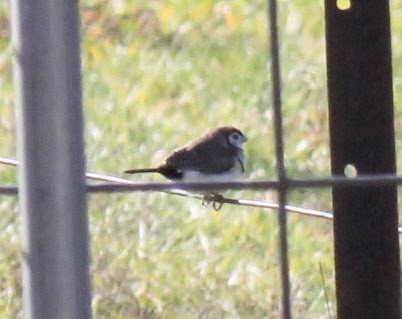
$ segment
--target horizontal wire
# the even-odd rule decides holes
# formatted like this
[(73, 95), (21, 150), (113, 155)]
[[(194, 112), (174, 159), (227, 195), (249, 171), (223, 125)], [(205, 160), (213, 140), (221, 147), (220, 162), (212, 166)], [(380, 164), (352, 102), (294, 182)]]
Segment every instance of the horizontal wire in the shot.
[[(193, 190), (208, 190), (212, 189), (221, 190), (225, 190), (229, 189), (238, 190), (252, 189), (259, 190), (276, 190), (286, 188), (309, 188), (332, 187), (346, 187), (389, 186), (402, 185), (402, 176), (394, 174), (378, 174), (360, 175), (355, 177), (335, 176), (306, 178), (302, 179), (288, 178), (281, 180), (245, 181), (221, 182), (183, 183), (167, 182), (157, 183), (153, 182), (151, 183), (133, 182), (123, 178), (108, 175), (93, 173), (86, 173), (86, 177), (89, 179), (117, 183), (115, 184), (105, 184), (89, 185), (88, 192), (104, 192), (137, 191), (165, 191), (174, 189)], [(0, 187), (0, 194), (17, 194), (16, 187)], [(0, 158), (0, 164), (14, 166), (18, 166), (19, 162), (15, 160), (6, 158)]]
[[(139, 191), (158, 191), (170, 194), (204, 200), (204, 195), (192, 193), (177, 188), (189, 186), (185, 184), (159, 183), (138, 183), (119, 177), (109, 175), (93, 173), (86, 173), (86, 177), (91, 180), (109, 182), (109, 184), (88, 185), (88, 192), (97, 193), (101, 192), (110, 193), (121, 192), (122, 188), (124, 192)], [(242, 206), (270, 209), (279, 209), (279, 204), (256, 200), (238, 199), (223, 197), (218, 200), (226, 204), (230, 204)], [(285, 209), (289, 212), (317, 218), (332, 219), (333, 213), (290, 205), (285, 205)], [(330, 178), (319, 180), (287, 180), (287, 183), (294, 183), (301, 187), (308, 187), (307, 183), (314, 182), (318, 182), (317, 188), (321, 186), (323, 181), (325, 186), (332, 186), (326, 182), (333, 181), (337, 178)], [(18, 195), (18, 187), (14, 186), (7, 187), (5, 186), (0, 186), (0, 195)], [(378, 176), (366, 176), (364, 180), (358, 182), (363, 184), (355, 186), (371, 186), (377, 180)], [(380, 177), (387, 176), (387, 183), (391, 185), (400, 184), (402, 178), (394, 175), (380, 175)], [(262, 182), (253, 182), (251, 183), (267, 184), (271, 190), (280, 187), (279, 181), (264, 181)], [(14, 166), (18, 166), (18, 161), (10, 159), (0, 158), (0, 163), (7, 165)], [(209, 184), (197, 183), (204, 191)], [(350, 179), (342, 178), (340, 182), (349, 183)], [(399, 226), (398, 231), (402, 234), (402, 226)], [(248, 184), (251, 182), (244, 182), (240, 184)], [(230, 185), (233, 183), (220, 183)], [(215, 189), (217, 184), (213, 184)], [(196, 185), (192, 183), (190, 186)], [(135, 189), (130, 188), (135, 187)]]
[[(397, 186), (402, 184), (402, 177), (400, 176), (385, 174), (378, 174), (380, 175), (362, 176), (351, 179), (343, 177), (320, 178), (308, 179), (288, 179), (285, 181), (280, 181), (274, 180), (233, 182), (195, 183), (183, 183), (167, 182), (157, 183), (153, 182), (149, 183), (139, 183), (131, 182), (121, 178), (109, 176), (114, 179), (109, 181), (115, 183), (91, 184), (88, 185), (88, 192), (95, 193), (103, 192), (107, 193), (126, 192), (168, 191), (172, 190), (203, 191), (244, 190), (258, 190), (263, 191), (283, 189), (285, 187), (289, 189), (306, 188), (340, 187), (344, 188), (351, 187), (369, 187), (392, 186)], [(16, 186), (0, 186), (0, 194), (7, 195), (13, 195), (17, 194), (18, 190)], [(87, 173), (85, 177), (90, 178), (99, 174)]]
[[(235, 199), (224, 197), (219, 199), (219, 203), (231, 204), (240, 206), (260, 208), (271, 209), (279, 209), (279, 204), (256, 200), (240, 199)], [(291, 213), (295, 213), (301, 215), (312, 217), (327, 219), (333, 219), (333, 214), (330, 212), (328, 212), (312, 209), (291, 205), (285, 205), (285, 210)], [(204, 196), (199, 194), (190, 193), (182, 190), (174, 190), (170, 191), (160, 191), (162, 192), (174, 195), (199, 199), (203, 200)], [(0, 187), (0, 194), (11, 195), (17, 195), (17, 187)], [(398, 232), (402, 234), (402, 226), (398, 226)], [(125, 185), (131, 185), (129, 181), (125, 180), (127, 184)]]
[(5, 187), (7, 186), (0, 186), (0, 195), (8, 195), (6, 196), (17, 195), (18, 193), (18, 188), (15, 186)]
[[(357, 177), (351, 179), (343, 177), (315, 178), (309, 179), (288, 179), (284, 181), (273, 180), (233, 182), (195, 183), (183, 183), (167, 182), (157, 183), (153, 182), (149, 183), (127, 183), (125, 179), (114, 177), (115, 184), (106, 183), (104, 184), (88, 184), (88, 192), (95, 193), (103, 192), (107, 193), (126, 192), (168, 191), (178, 189), (190, 191), (204, 191), (213, 190), (217, 191), (230, 190), (259, 190), (263, 191), (283, 189), (285, 187), (289, 189), (306, 188), (321, 188), (340, 187), (344, 188), (351, 187), (369, 187), (392, 186), (398, 186), (402, 185), (402, 176), (387, 174), (380, 174), (376, 175), (368, 175)], [(0, 186), (0, 194), (5, 195), (15, 195), (18, 191), (16, 186)], [(98, 175), (87, 173), (87, 179), (91, 175)]]
[(218, 191), (227, 190), (276, 190), (286, 188), (290, 189), (294, 188), (327, 187), (364, 187), (383, 186), (402, 185), (402, 177), (394, 175), (384, 174), (382, 175), (362, 176), (351, 179), (343, 177), (320, 178), (308, 179), (288, 179), (284, 181), (275, 180), (232, 182), (196, 183), (180, 183), (170, 182), (156, 183), (104, 184), (88, 185), (88, 192), (119, 192), (142, 191), (166, 191), (178, 189), (190, 191), (203, 191), (214, 190)]

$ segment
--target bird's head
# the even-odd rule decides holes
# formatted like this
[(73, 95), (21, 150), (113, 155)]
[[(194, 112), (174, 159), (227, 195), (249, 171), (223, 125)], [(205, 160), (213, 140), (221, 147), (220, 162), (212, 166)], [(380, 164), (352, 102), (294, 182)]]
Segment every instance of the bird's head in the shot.
[(214, 132), (222, 142), (226, 144), (229, 147), (234, 147), (237, 149), (242, 149), (242, 144), (246, 142), (248, 140), (246, 136), (238, 129), (230, 126), (225, 126), (223, 127), (217, 128)]

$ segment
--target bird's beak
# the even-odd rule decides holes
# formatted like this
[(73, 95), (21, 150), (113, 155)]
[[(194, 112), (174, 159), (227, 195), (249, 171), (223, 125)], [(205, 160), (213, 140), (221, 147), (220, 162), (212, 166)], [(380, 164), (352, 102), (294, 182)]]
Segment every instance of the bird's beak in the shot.
[(243, 135), (243, 139), (242, 143), (244, 143), (248, 141), (248, 140), (247, 136)]

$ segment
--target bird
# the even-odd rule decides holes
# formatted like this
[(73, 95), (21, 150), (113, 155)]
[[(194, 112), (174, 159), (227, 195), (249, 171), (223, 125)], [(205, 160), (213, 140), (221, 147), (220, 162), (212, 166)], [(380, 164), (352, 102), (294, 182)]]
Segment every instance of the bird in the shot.
[(150, 168), (143, 168), (127, 170), (123, 172), (129, 174), (152, 173), (158, 173), (170, 180), (177, 182), (225, 182), (237, 180), (242, 176), (245, 170), (245, 157), (243, 145), (248, 139), (240, 130), (232, 126), (223, 126), (212, 130), (203, 135), (198, 139), (188, 143), (187, 145), (172, 152), (160, 165)]

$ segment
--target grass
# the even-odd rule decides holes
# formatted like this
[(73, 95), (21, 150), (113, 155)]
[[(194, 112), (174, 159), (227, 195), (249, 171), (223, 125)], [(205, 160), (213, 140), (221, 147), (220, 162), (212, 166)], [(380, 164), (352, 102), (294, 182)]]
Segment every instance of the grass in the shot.
[[(202, 133), (208, 128), (224, 124), (235, 124), (248, 135), (247, 151), (247, 171), (251, 179), (273, 178), (275, 174), (267, 28), (265, 1), (220, 1), (204, 0), (193, 2), (183, 0), (161, 1), (118, 1), (84, 0), (81, 5), (82, 27), (82, 46), (87, 165), (89, 171), (119, 175), (127, 168), (154, 165), (172, 150)], [(218, 212), (202, 207), (198, 201), (159, 194), (133, 194), (119, 195), (89, 195), (89, 207), (92, 259), (93, 311), (96, 318), (278, 318), (280, 311), (280, 288), (277, 244), (278, 230), (275, 212), (226, 205)], [(284, 90), (283, 95), (287, 170), (293, 178), (329, 175), (329, 162), (323, 12), (322, 4), (304, 0), (293, 1), (281, 0), (280, 4), (281, 48)], [(328, 318), (319, 267), (322, 263), (331, 306), (335, 308), (331, 222), (290, 215), (289, 220), (290, 272), (292, 283), (292, 304), (295, 318)], [(0, 317), (5, 318), (22, 318), (21, 293), (19, 219), (16, 198), (2, 198), (0, 205), (0, 285)], [(11, 79), (11, 48), (8, 28), (9, 2), (0, 2), (0, 94), (2, 101), (0, 112), (0, 155), (15, 158), (14, 94)], [(328, 190), (298, 190), (289, 194), (290, 203), (308, 207), (331, 210), (330, 197)], [(396, 31), (393, 37), (396, 106), (400, 101), (401, 72), (400, 35)], [(236, 197), (275, 200), (275, 193), (245, 191), (228, 193)], [(14, 169), (0, 167), (0, 183), (7, 185), (16, 184)], [(393, 2), (393, 29), (400, 30), (402, 5)], [(143, 176), (141, 180), (162, 180), (158, 177)], [(397, 106), (396, 124), (401, 122), (401, 113)], [(397, 145), (402, 140), (397, 132)]]

